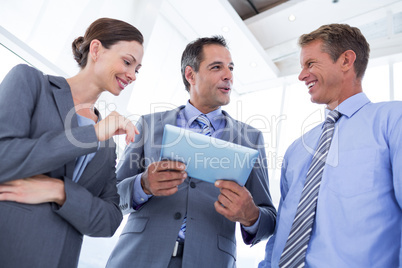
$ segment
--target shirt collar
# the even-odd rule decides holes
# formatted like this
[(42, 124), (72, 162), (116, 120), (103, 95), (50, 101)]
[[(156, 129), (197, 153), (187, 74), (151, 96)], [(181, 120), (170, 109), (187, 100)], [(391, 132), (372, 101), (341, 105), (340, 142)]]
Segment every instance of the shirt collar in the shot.
[[(191, 104), (189, 100), (188, 101), (186, 105), (183, 110), (183, 113), (188, 125), (190, 126), (199, 115), (203, 113), (198, 110), (198, 109)], [(219, 128), (220, 122), (222, 122), (222, 120), (225, 120), (222, 111), (221, 107), (207, 114), (206, 115), (209, 120), (210, 120), (211, 124), (214, 129), (215, 130)]]
[[(350, 97), (338, 105), (334, 110), (338, 110), (341, 114), (346, 116), (349, 118), (351, 117), (359, 110), (364, 106), (369, 103), (370, 103), (370, 101), (366, 95), (365, 93), (361, 92)], [(331, 110), (325, 109), (325, 111), (326, 117), (330, 111)]]
[[(76, 113), (79, 126), (94, 125), (95, 125), (95, 123), (92, 119), (79, 115), (81, 114)], [(98, 121), (96, 122), (99, 122), (99, 117), (98, 115)]]

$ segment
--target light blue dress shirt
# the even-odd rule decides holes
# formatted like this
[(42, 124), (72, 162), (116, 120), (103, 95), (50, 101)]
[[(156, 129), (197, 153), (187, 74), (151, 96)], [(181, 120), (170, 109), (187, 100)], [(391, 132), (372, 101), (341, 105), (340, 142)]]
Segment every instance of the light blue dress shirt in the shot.
[[(92, 160), (96, 153), (97, 152), (94, 152), (89, 154), (81, 156), (76, 159), (76, 162), (73, 174), (72, 180), (77, 183), (81, 176), (89, 162)], [(94, 125), (96, 125), (94, 121), (81, 115), (77, 114), (78, 124), (79, 126)], [(99, 147), (99, 142), (98, 145)]]
[[(202, 113), (196, 108), (188, 101), (186, 105), (178, 114), (176, 123), (178, 127), (200, 132), (202, 130), (199, 124), (194, 120)], [(226, 121), (225, 117), (222, 112), (221, 108), (220, 108), (205, 115), (210, 120), (212, 128), (211, 131), (211, 136), (219, 139), (226, 125)], [(133, 206), (134, 208), (148, 201), (148, 199), (153, 195), (147, 195), (143, 190), (141, 186), (141, 176), (137, 176), (134, 183), (133, 200)], [(258, 218), (257, 222), (253, 225), (249, 227), (242, 227), (250, 234), (255, 234), (258, 228), (259, 220), (261, 218)]]
[[(371, 103), (364, 93), (359, 93), (342, 102), (336, 109), (343, 114), (336, 124), (334, 135), (327, 159), (320, 188), (315, 222), (306, 255), (306, 267), (402, 267), (401, 233), (402, 223), (402, 102)], [(267, 244), (265, 258), (258, 267), (277, 267), (291, 228), (308, 169), (322, 129), (322, 123), (297, 140), (289, 147), (285, 155), (282, 168), (280, 188), (281, 196), (278, 212), (276, 230)]]

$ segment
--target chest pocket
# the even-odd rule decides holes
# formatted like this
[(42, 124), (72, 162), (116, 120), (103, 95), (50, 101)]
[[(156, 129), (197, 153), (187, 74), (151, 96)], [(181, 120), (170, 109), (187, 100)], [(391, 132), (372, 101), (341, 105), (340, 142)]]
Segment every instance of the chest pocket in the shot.
[(381, 168), (381, 163), (376, 163), (376, 158), (377, 154), (376, 150), (367, 149), (365, 150), (356, 150), (340, 152), (339, 153), (338, 163), (326, 165), (324, 172), (325, 173), (326, 182), (325, 182), (330, 190), (338, 195), (346, 197), (350, 197), (366, 193), (373, 190), (376, 174)]

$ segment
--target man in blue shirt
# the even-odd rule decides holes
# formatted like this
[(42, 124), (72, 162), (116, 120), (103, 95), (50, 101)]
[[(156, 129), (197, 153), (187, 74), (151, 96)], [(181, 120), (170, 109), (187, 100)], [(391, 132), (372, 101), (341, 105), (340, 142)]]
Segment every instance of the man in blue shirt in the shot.
[[(362, 81), (369, 57), (369, 45), (359, 29), (345, 24), (331, 24), (322, 26), (309, 34), (302, 35), (299, 40), (301, 51), (300, 61), (302, 69), (298, 79), (306, 84), (313, 103), (325, 104), (328, 111), (337, 110), (341, 116), (335, 124), (335, 129), (322, 175), (312, 228), (309, 234), (301, 267), (402, 267), (401, 233), (402, 215), (402, 102), (371, 103), (362, 90)], [(283, 256), (293, 245), (286, 246), (299, 203), (308, 170), (320, 137), (323, 125), (321, 124), (302, 136), (289, 147), (285, 155), (282, 168), (280, 189), (281, 195), (275, 232), (267, 244), (265, 258), (258, 267), (296, 267), (297, 251), (292, 251), (287, 257)], [(294, 236), (300, 235), (301, 231), (295, 231)]]
[[(118, 189), (120, 196), (120, 206), (124, 214), (130, 213), (127, 223), (108, 261), (107, 267), (193, 267), (236, 267), (236, 247), (235, 230), (236, 222), (240, 222), (244, 242), (253, 245), (270, 236), (274, 232), (276, 213), (269, 192), (267, 166), (262, 132), (232, 118), (220, 107), (229, 104), (233, 81), (233, 62), (225, 40), (220, 36), (198, 39), (188, 45), (182, 54), (182, 78), (190, 97), (187, 104), (170, 111), (155, 113), (141, 117), (137, 125), (140, 133), (133, 144), (127, 147), (117, 169)], [(207, 126), (207, 131), (203, 132), (217, 138), (259, 150), (259, 157), (244, 187), (232, 181), (219, 181), (214, 184), (188, 177), (183, 163), (159, 160), (163, 133), (163, 128), (167, 124), (198, 131)], [(202, 116), (203, 125), (197, 122), (199, 116)]]

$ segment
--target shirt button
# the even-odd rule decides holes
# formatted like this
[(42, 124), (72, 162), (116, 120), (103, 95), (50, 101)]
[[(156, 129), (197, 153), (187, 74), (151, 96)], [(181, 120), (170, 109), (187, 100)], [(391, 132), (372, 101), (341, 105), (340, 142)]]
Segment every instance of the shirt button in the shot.
[(174, 219), (179, 220), (177, 219), (181, 219), (181, 214), (182, 213), (179, 212), (175, 213), (174, 218)]
[(190, 187), (193, 188), (195, 188), (196, 187), (196, 183), (192, 181), (190, 183)]
[(143, 201), (146, 199), (142, 198), (139, 200)]

